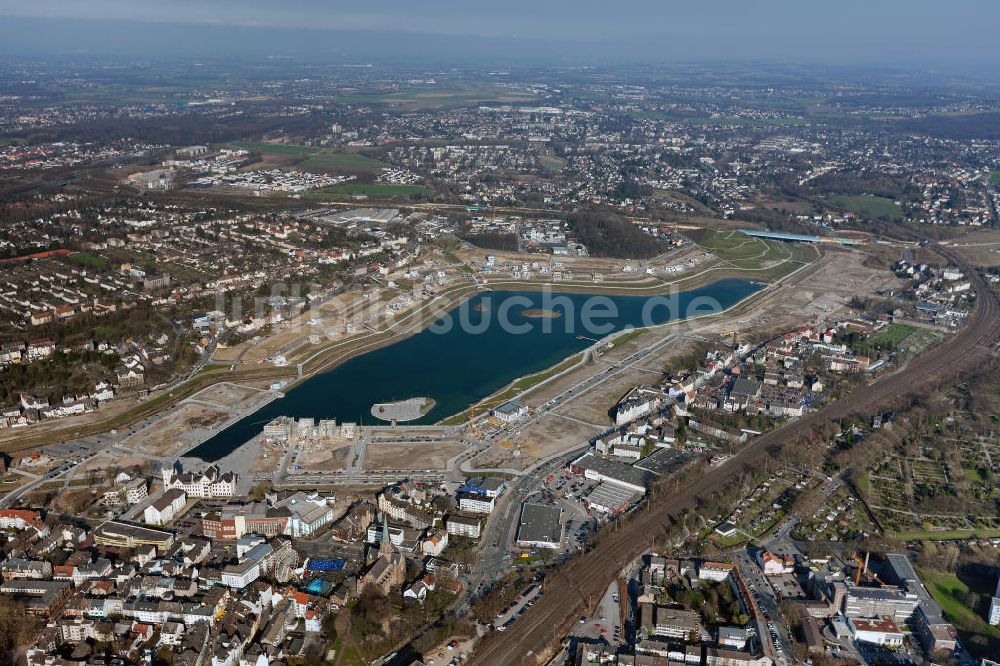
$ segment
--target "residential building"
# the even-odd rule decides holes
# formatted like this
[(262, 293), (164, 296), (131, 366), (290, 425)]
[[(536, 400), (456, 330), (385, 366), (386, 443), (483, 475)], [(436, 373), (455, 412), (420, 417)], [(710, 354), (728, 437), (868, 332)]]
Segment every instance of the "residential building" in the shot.
[(495, 504), (495, 497), (474, 493), (459, 492), (456, 496), (459, 508), (461, 511), (470, 513), (487, 514), (491, 513)]
[(232, 497), (235, 493), (238, 477), (234, 472), (221, 473), (217, 465), (210, 466), (202, 473), (184, 472), (179, 462), (175, 467), (162, 468), (161, 473), (165, 489), (178, 488), (184, 491), (187, 496), (204, 499)]
[(458, 514), (448, 514), (445, 520), (446, 529), (448, 533), (452, 535), (461, 536), (478, 539), (481, 533), (481, 519), (477, 517)]
[(168, 489), (157, 499), (144, 509), (144, 519), (147, 524), (161, 526), (168, 523), (186, 507), (187, 496), (184, 491), (175, 487)]

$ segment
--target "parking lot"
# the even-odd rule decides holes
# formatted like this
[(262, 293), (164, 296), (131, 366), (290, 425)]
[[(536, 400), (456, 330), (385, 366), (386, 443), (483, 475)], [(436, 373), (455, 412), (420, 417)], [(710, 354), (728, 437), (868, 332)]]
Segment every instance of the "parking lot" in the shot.
[(618, 585), (617, 580), (610, 584), (592, 616), (580, 616), (571, 635), (589, 640), (604, 639), (612, 646), (620, 644), (626, 641), (620, 621), (620, 601), (618, 593)]

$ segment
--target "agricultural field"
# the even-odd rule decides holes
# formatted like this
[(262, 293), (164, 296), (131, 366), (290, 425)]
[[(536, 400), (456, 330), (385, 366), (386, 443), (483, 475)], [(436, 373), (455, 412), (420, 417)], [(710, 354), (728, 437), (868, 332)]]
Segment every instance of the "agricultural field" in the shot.
[(387, 166), (384, 162), (366, 156), (354, 153), (326, 153), (312, 154), (296, 166), (309, 171), (377, 171)]
[(375, 92), (368, 94), (359, 92), (335, 96), (336, 101), (346, 104), (356, 104), (400, 107), (407, 111), (458, 108), (472, 104), (488, 102), (503, 103), (530, 102), (537, 98), (532, 94), (486, 84), (477, 84), (462, 82), (456, 82), (446, 85), (424, 85), (388, 92)]
[(855, 196), (840, 195), (829, 198), (829, 203), (833, 205), (858, 214), (873, 218), (887, 217), (894, 220), (902, 219), (903, 215), (901, 207), (890, 199), (883, 197), (864, 195)]

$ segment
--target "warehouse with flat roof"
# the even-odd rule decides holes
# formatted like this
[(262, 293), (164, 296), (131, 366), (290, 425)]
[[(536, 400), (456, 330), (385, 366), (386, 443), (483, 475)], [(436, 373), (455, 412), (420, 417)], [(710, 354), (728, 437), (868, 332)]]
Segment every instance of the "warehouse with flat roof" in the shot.
[(588, 452), (579, 457), (570, 464), (570, 468), (573, 473), (582, 475), (586, 478), (599, 481), (610, 481), (627, 487), (645, 494), (651, 476), (649, 472), (618, 461), (600, 457)]
[(562, 542), (562, 511), (559, 507), (529, 502), (523, 502), (517, 537), (517, 545), (524, 547), (559, 548)]
[(616, 513), (624, 510), (640, 499), (643, 495), (640, 491), (612, 482), (602, 482), (593, 489), (587, 497), (588, 507), (597, 511), (608, 513)]

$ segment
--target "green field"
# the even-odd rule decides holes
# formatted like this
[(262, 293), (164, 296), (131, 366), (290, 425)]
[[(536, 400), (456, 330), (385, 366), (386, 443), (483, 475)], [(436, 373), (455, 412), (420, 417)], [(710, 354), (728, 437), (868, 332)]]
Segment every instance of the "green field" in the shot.
[(281, 144), (257, 142), (237, 142), (236, 145), (242, 148), (255, 151), (266, 154), (285, 155), (291, 156), (302, 155), (319, 152), (322, 150), (317, 147), (287, 144)]
[(920, 568), (919, 573), (928, 590), (934, 599), (941, 607), (946, 617), (963, 635), (963, 643), (981, 656), (996, 655), (992, 650), (1000, 648), (1000, 628), (988, 624), (981, 615), (986, 609), (974, 609), (969, 602), (972, 593), (980, 595), (980, 605), (984, 605), (982, 591), (973, 590), (954, 574)]
[(966, 529), (936, 530), (917, 530), (895, 531), (891, 533), (892, 537), (905, 541), (943, 541), (990, 538), (1000, 538), (1000, 528), (968, 528)]
[(990, 179), (990, 183), (994, 185), (1000, 185), (1000, 171), (991, 172)]
[(965, 477), (970, 483), (977, 484), (984, 484), (988, 481), (981, 471), (977, 469), (968, 467), (963, 467), (963, 473)]
[(557, 156), (543, 155), (538, 158), (542, 168), (546, 171), (554, 173), (558, 173), (562, 171), (566, 164), (566, 160)]
[(894, 349), (904, 340), (916, 331), (916, 327), (904, 324), (892, 323), (886, 328), (872, 336), (868, 342), (872, 345), (890, 349)]
[(829, 201), (832, 205), (872, 218), (887, 217), (894, 220), (899, 220), (904, 216), (899, 205), (887, 198), (867, 195), (855, 196), (838, 195), (830, 198)]
[(708, 229), (698, 233), (690, 234), (696, 243), (736, 269), (758, 271), (764, 268), (764, 264), (773, 264), (777, 262), (794, 262), (801, 263), (815, 259), (815, 249), (810, 246), (804, 246), (750, 237), (733, 229)]
[(523, 392), (567, 369), (577, 363), (580, 359), (579, 355), (575, 355), (552, 367), (534, 374), (523, 377), (514, 382), (513, 387), (520, 392)]
[(363, 155), (351, 153), (324, 153), (310, 156), (297, 166), (307, 170), (322, 171), (342, 171), (346, 170), (355, 171), (361, 170), (376, 171), (388, 166), (380, 161)]
[(103, 270), (110, 268), (111, 262), (103, 257), (81, 252), (71, 255), (71, 260), (81, 264), (86, 267)]
[(371, 183), (373, 184), (351, 183), (317, 190), (303, 195), (303, 198), (321, 200), (328, 199), (345, 198), (355, 195), (365, 195), (375, 198), (388, 198), (407, 199), (416, 194), (422, 194), (429, 197), (433, 192), (431, 189), (421, 186)]

